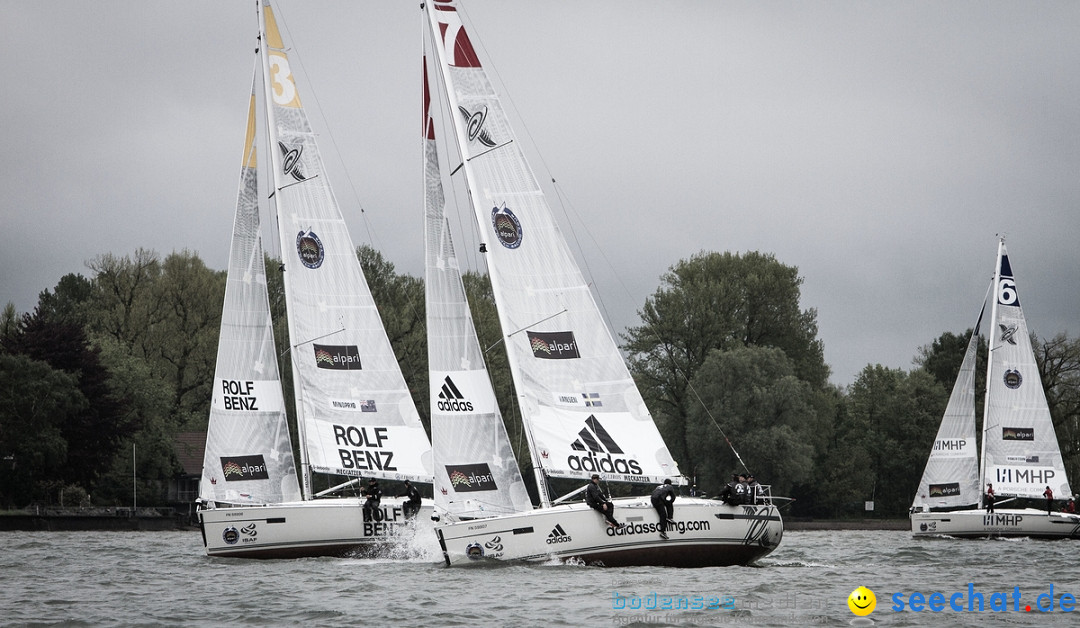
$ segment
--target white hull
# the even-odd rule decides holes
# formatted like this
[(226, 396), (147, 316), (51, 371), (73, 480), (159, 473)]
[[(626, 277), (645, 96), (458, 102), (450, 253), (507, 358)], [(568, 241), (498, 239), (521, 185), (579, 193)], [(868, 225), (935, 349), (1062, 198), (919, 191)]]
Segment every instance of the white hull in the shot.
[(1080, 538), (1080, 515), (1075, 514), (1055, 513), (1048, 515), (1046, 510), (997, 508), (992, 514), (984, 510), (971, 510), (944, 512), (917, 512), (910, 515), (912, 534), (917, 537), (946, 535), (954, 537), (971, 538), (1002, 537), (1025, 537), (1051, 539), (1066, 538)]
[[(376, 553), (392, 544), (394, 535), (407, 523), (402, 511), (403, 498), (384, 498), (374, 521), (363, 521), (363, 498), (329, 498), (307, 501), (258, 506), (239, 506), (199, 509), (199, 515), (205, 548), (209, 557), (286, 558), (345, 555), (359, 551)], [(424, 503), (414, 522), (429, 520), (432, 510), (431, 503)]]
[(613, 499), (615, 519), (627, 525), (621, 529), (609, 528), (601, 514), (580, 502), (492, 518), (436, 524), (436, 531), (447, 565), (474, 563), (484, 559), (542, 561), (552, 559), (578, 559), (590, 564), (609, 566), (661, 566), (694, 567), (748, 564), (774, 550), (781, 543), (783, 524), (777, 509), (773, 505), (732, 506), (713, 500), (680, 497), (674, 504), (675, 526), (668, 529), (669, 540), (660, 539), (658, 526), (659, 518), (647, 497)]

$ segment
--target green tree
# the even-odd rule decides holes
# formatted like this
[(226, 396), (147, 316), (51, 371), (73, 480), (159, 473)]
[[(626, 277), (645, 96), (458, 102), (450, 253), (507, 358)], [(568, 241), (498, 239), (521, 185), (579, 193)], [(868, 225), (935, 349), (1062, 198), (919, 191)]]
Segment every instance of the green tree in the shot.
[(63, 276), (55, 287), (53, 293), (46, 289), (39, 294), (37, 307), (43, 315), (54, 321), (72, 323), (82, 326), (86, 324), (88, 305), (93, 295), (93, 283), (82, 275), (70, 273)]
[(1059, 334), (1048, 340), (1033, 340), (1033, 346), (1042, 381), (1068, 477), (1073, 481), (1074, 491), (1080, 480), (1080, 339), (1069, 339), (1066, 334)]
[(713, 350), (729, 351), (742, 346), (774, 347), (783, 351), (794, 367), (794, 376), (816, 389), (824, 389), (830, 369), (824, 364), (822, 343), (817, 338), (816, 311), (799, 307), (801, 279), (796, 268), (779, 263), (773, 255), (756, 252), (742, 254), (702, 252), (673, 266), (662, 278), (662, 284), (638, 312), (643, 324), (626, 330), (624, 348), (630, 356), (630, 368), (661, 431), (684, 473), (702, 473), (709, 461), (697, 458), (692, 450), (687, 421), (691, 408), (698, 403), (688, 385)]
[(161, 275), (153, 281), (153, 301), (160, 305), (159, 323), (149, 336), (154, 347), (145, 354), (156, 376), (168, 382), (173, 391), (171, 412), (177, 425), (185, 423), (204, 425), (209, 412), (225, 286), (225, 273), (209, 270), (198, 256), (187, 251), (169, 254), (160, 266)]
[[(837, 438), (842, 444), (831, 456), (832, 467), (825, 478), (833, 484), (832, 493), (840, 504), (858, 504), (865, 500), (875, 500), (875, 515), (902, 517), (910, 506), (933, 442), (948, 396), (947, 390), (925, 370), (919, 369), (908, 372), (876, 365), (865, 367), (848, 391), (843, 422)], [(854, 468), (844, 457), (857, 457), (861, 464)], [(856, 481), (843, 476), (854, 472), (863, 477)], [(844, 493), (842, 487), (848, 487), (859, 492)]]
[(65, 425), (79, 420), (90, 404), (79, 389), (77, 376), (53, 368), (46, 363), (24, 355), (2, 352), (0, 356), (0, 506), (7, 508), (27, 506), (31, 501), (44, 499), (47, 484), (57, 481), (67, 461), (67, 440), (63, 431)]
[(381, 319), (408, 387), (425, 425), (429, 428), (427, 347), (423, 281), (409, 275), (396, 273), (394, 265), (369, 245), (358, 246), (357, 255)]
[(60, 432), (66, 443), (66, 463), (55, 471), (55, 479), (67, 484), (78, 484), (89, 490), (99, 475), (108, 465), (122, 437), (135, 427), (129, 419), (125, 400), (114, 395), (109, 383), (109, 373), (100, 361), (99, 352), (91, 347), (82, 328), (74, 324), (52, 321), (38, 309), (33, 315), (25, 315), (18, 334), (4, 338), (4, 346), (7, 351), (47, 363), (52, 368), (72, 375), (87, 403), (86, 407), (76, 415), (67, 417), (59, 426)]
[[(727, 351), (714, 350), (696, 374), (692, 384), (702, 403), (689, 408), (688, 429), (690, 452), (695, 459), (711, 461), (697, 473), (697, 484), (714, 492), (727, 482), (731, 472), (743, 470), (742, 463), (762, 484), (772, 484), (774, 495), (790, 495), (792, 487), (814, 472), (814, 447), (820, 422), (815, 404), (815, 391), (810, 384), (795, 377), (795, 365), (782, 350), (770, 347), (740, 346)], [(742, 462), (735, 458), (733, 449), (738, 449)], [(738, 442), (728, 445), (728, 437)]]

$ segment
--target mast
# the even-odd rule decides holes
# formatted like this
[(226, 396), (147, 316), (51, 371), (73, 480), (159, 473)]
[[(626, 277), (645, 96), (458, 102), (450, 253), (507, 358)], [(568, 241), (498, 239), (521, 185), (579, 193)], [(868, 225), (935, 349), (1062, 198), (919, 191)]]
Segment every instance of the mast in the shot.
[(1001, 263), (1004, 244), (1004, 238), (999, 236), (999, 244), (996, 256), (994, 277), (992, 287), (993, 297), (991, 313), (991, 321), (989, 325), (986, 387), (984, 399), (984, 408), (981, 445), (980, 464), (979, 508), (984, 508), (985, 492), (982, 488), (986, 483), (986, 442), (989, 428), (988, 424), (990, 404), (990, 394), (992, 379), (993, 354), (995, 350), (995, 337), (998, 333), (998, 323), (997, 314), (1000, 295)]
[[(428, 26), (433, 48), (449, 109), (459, 154), (464, 172), (466, 189), (471, 202), (475, 209), (476, 202), (471, 183), (475, 177), (471, 161), (472, 157), (466, 154), (467, 140), (467, 130), (463, 126), (460, 118), (452, 113), (460, 108), (456, 95), (451, 87), (452, 83), (448, 73), (449, 64), (435, 12), (437, 9), (434, 2), (430, 0), (423, 5), (428, 17)], [(540, 500), (540, 507), (549, 507), (551, 503), (545, 475), (538, 457), (538, 450), (529, 421), (523, 421), (533, 471)], [(508, 341), (508, 336), (524, 331), (524, 329), (507, 332), (507, 321), (501, 308), (497, 308), (502, 329), (504, 342)], [(511, 358), (509, 365), (514, 383), (521, 380), (521, 374), (515, 361)], [(488, 273), (494, 293), (499, 294), (499, 289), (497, 273)], [(517, 391), (518, 404), (520, 408), (524, 397), (523, 392)], [(456, 6), (448, 9), (456, 12)], [(480, 225), (482, 233), (484, 225)]]
[[(267, 33), (266, 12), (270, 5), (260, 0), (257, 5), (259, 24), (259, 48), (263, 72), (263, 108), (266, 125), (267, 152), (269, 161), (272, 165), (268, 183), (270, 187), (269, 198), (273, 199), (274, 217), (279, 222), (278, 231), (282, 240), (281, 249), (283, 256), (287, 248), (280, 226), (279, 208), (276, 193), (283, 187), (279, 178), (282, 171), (280, 151), (274, 150), (272, 133), (275, 128), (274, 109), (270, 104), (275, 96), (268, 49), (270, 44)], [(301, 496), (305, 501), (313, 498), (311, 467), (308, 458), (305, 422), (299, 413), (303, 412), (302, 389), (299, 373), (298, 356), (294, 350), (293, 341), (297, 337), (294, 316), (287, 316), (289, 344), (287, 351), (290, 358), (300, 457)], [(283, 287), (287, 296), (290, 292), (290, 275), (282, 267)], [(296, 93), (290, 76), (285, 79)], [(285, 306), (288, 310), (288, 298)]]

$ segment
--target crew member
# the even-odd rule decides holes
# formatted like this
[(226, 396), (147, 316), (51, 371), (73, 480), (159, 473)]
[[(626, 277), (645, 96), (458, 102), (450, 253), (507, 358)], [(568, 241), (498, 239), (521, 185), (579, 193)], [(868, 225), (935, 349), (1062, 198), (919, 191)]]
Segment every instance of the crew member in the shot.
[(665, 479), (663, 484), (654, 489), (651, 495), (651, 502), (659, 517), (660, 537), (665, 540), (669, 538), (666, 532), (668, 523), (674, 524), (673, 517), (673, 503), (676, 497), (676, 492), (670, 479)]
[(587, 504), (592, 508), (603, 514), (609, 527), (614, 527), (621, 528), (625, 525), (616, 521), (613, 516), (613, 505), (608, 496), (602, 489), (599, 484), (600, 476), (594, 473), (591, 477), (591, 482), (587, 485), (585, 499)]
[(364, 490), (364, 494), (367, 498), (363, 507), (363, 515), (364, 521), (375, 521), (375, 513), (379, 511), (382, 492), (377, 482), (376, 478), (369, 478), (368, 485)]
[(404, 497), (408, 498), (403, 504), (402, 509), (405, 520), (411, 519), (417, 515), (421, 507), (422, 498), (419, 491), (409, 480), (405, 480), (404, 484), (406, 491)]

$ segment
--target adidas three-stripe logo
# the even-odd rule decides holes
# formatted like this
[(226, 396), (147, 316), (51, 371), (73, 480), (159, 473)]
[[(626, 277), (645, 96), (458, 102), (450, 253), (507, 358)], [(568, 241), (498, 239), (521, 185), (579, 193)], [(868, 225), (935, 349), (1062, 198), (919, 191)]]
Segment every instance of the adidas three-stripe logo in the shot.
[(548, 536), (546, 542), (548, 544), (562, 543), (571, 541), (572, 539), (565, 531), (560, 524), (556, 524), (556, 525)]
[(622, 455), (623, 451), (593, 414), (585, 420), (586, 426), (579, 433), (579, 439), (574, 441), (571, 446), (574, 450), (582, 451), (603, 452)]
[(464, 396), (457, 387), (448, 375), (444, 381), (442, 388), (438, 396), (437, 408), (441, 411), (448, 412), (452, 411), (465, 412), (472, 412), (474, 409), (472, 403), (466, 400)]

